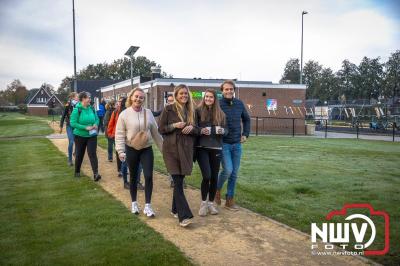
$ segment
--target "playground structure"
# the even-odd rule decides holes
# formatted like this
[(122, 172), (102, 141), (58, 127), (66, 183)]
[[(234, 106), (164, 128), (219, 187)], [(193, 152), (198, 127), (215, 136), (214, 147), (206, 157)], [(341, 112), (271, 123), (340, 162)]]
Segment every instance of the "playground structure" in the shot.
[(260, 109), (260, 106), (247, 105), (249, 112), (252, 117), (252, 133), (257, 134), (272, 134), (309, 135), (313, 135), (314, 128), (317, 131), (350, 133), (359, 135), (360, 134), (390, 135), (395, 136), (399, 134), (400, 114), (400, 104), (392, 104), (376, 102), (371, 104), (361, 99), (359, 102), (330, 104), (326, 103), (323, 105), (315, 104), (303, 106), (274, 106), (271, 108), (264, 106), (264, 111), (265, 115), (255, 116), (251, 109)]
[[(359, 106), (345, 106), (326, 106), (327, 114), (324, 118), (326, 118), (332, 126), (341, 127), (348, 127), (353, 128), (357, 126), (364, 128), (368, 128), (377, 131), (384, 131), (395, 126), (399, 125), (400, 117), (399, 108), (393, 107), (376, 105), (366, 106), (365, 105)], [(315, 115), (308, 116), (307, 119), (313, 119), (317, 121), (320, 117)], [(315, 110), (317, 110), (322, 107), (315, 107)]]

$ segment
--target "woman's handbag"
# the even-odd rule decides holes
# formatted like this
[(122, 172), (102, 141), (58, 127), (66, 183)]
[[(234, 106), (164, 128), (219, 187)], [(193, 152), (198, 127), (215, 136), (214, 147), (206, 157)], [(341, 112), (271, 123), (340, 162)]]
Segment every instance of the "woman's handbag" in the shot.
[(147, 113), (146, 109), (143, 108), (144, 114), (144, 130), (140, 130), (140, 121), (139, 124), (139, 131), (131, 140), (131, 145), (134, 149), (139, 150), (145, 148), (148, 142), (147, 125)]

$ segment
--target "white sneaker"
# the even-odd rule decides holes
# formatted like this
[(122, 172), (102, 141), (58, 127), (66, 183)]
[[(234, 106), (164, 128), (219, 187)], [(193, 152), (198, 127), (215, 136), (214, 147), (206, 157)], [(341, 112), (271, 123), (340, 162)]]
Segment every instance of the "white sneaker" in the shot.
[(207, 205), (207, 201), (202, 201), (200, 207), (199, 212), (199, 216), (206, 216), (208, 211)]
[(132, 202), (132, 210), (131, 208), (132, 213), (138, 215), (139, 213), (139, 207), (137, 202), (135, 201), (136, 202)]
[(185, 219), (179, 223), (181, 225), (179, 226), (185, 227), (191, 224), (192, 223), (192, 219)]
[(208, 210), (211, 215), (217, 215), (219, 212), (215, 205), (214, 206), (213, 202), (208, 202)]
[(146, 204), (144, 209), (143, 212), (147, 217), (155, 217), (155, 213), (152, 208), (151, 205), (152, 204)]
[(178, 218), (178, 214), (176, 213), (171, 212), (171, 214), (174, 218)]

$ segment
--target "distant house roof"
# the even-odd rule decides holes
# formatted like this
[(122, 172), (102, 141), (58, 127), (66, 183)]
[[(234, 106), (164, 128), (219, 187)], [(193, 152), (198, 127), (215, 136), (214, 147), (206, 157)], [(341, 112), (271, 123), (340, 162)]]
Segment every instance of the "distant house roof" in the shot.
[(51, 96), (47, 102), (46, 105), (49, 105), (52, 100), (55, 99), (54, 102), (56, 101), (62, 106), (63, 104), (56, 95), (57, 94), (55, 94), (51, 95)]
[[(34, 88), (30, 90), (29, 89), (27, 97), (25, 99), (26, 104), (31, 106), (34, 105), (42, 105), (40, 106), (48, 105), (50, 101), (54, 98), (56, 102), (57, 102), (62, 105), (62, 103), (59, 99), (59, 98), (56, 94), (52, 94), (50, 91), (45, 88)], [(46, 102), (42, 102), (38, 103), (35, 101), (34, 100), (36, 96), (41, 97), (41, 96), (37, 94), (41, 91), (41, 89), (46, 93), (49, 98), (46, 98)]]
[[(100, 91), (96, 91), (101, 89), (99, 88), (115, 83), (119, 81), (109, 80), (78, 80), (77, 83), (77, 89), (78, 93), (84, 91), (89, 92), (92, 96), (96, 97), (100, 97)], [(74, 88), (74, 84), (72, 80), (71, 85), (72, 90)]]
[[(38, 89), (33, 89), (36, 91), (32, 92), (32, 96), (28, 99), (27, 104), (29, 105), (38, 94), (41, 91), (45, 93), (49, 97), (51, 97), (52, 94), (44, 87), (42, 87)], [(35, 102), (34, 104), (36, 104)]]
[(36, 94), (39, 90), (39, 88), (35, 88), (30, 90), (29, 89), (27, 97), (25, 99), (25, 103), (29, 103), (30, 101)]

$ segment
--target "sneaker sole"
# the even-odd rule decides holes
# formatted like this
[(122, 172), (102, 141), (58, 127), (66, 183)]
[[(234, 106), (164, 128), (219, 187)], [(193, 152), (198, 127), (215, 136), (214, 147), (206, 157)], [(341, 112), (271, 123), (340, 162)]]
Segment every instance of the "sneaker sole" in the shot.
[(148, 215), (147, 213), (143, 213), (147, 216), (146, 217), (150, 218), (154, 218), (155, 216), (155, 214)]
[(208, 215), (209, 211), (208, 213), (208, 209), (205, 214), (201, 214), (200, 212), (198, 213), (200, 217), (204, 217)]
[(239, 210), (239, 209), (229, 207), (225, 206), (224, 207), (224, 208), (230, 210), (230, 211), (234, 211), (235, 212)]
[(187, 222), (189, 223), (184, 224), (180, 223), (181, 228), (182, 227), (186, 227), (192, 223), (192, 221)]

